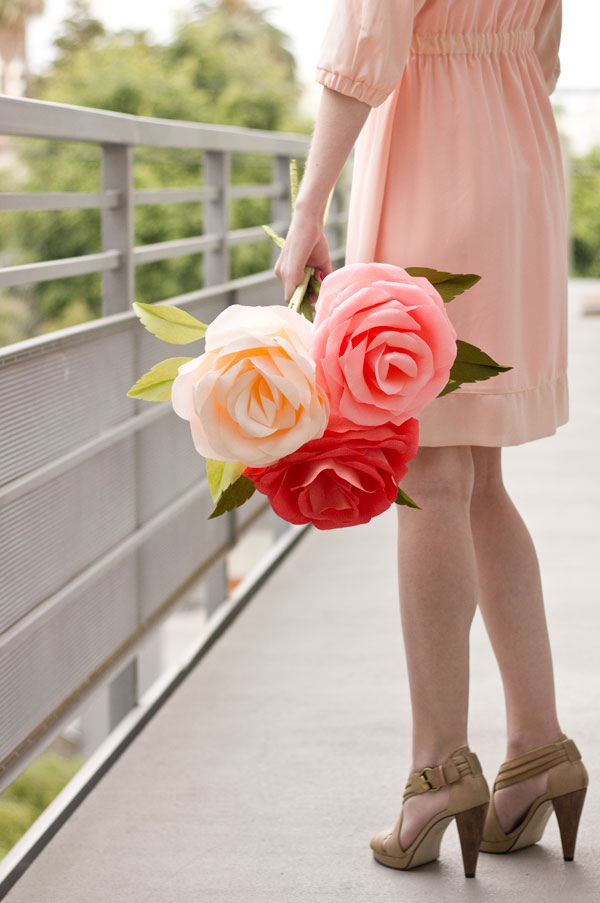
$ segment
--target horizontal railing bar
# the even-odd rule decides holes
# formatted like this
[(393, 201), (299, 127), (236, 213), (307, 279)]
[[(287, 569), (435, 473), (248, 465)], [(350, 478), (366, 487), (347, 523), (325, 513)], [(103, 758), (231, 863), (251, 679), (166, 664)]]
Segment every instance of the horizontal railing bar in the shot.
[(22, 633), (34, 627), (37, 622), (48, 614), (49, 610), (60, 610), (74, 594), (81, 594), (95, 581), (122, 562), (127, 556), (139, 548), (160, 529), (182, 514), (187, 507), (199, 500), (209, 492), (208, 483), (204, 480), (183, 491), (176, 498), (147, 521), (86, 567), (56, 592), (41, 602), (33, 609), (21, 617), (0, 634), (0, 650)]
[(230, 126), (146, 117), (73, 105), (4, 96), (0, 98), (0, 133), (8, 135), (98, 143), (208, 150), (305, 156), (309, 152), (310, 136)]
[[(119, 192), (114, 189), (103, 192), (42, 192), (0, 193), (0, 212), (23, 211), (44, 211), (74, 209), (101, 209), (116, 208), (119, 203)], [(216, 186), (200, 186), (200, 187), (157, 189), (138, 189), (133, 192), (134, 205), (139, 206), (157, 204), (200, 202), (218, 199), (219, 191)], [(266, 184), (250, 185), (234, 185), (229, 188), (229, 199), (274, 198), (285, 196), (286, 186), (279, 184)]]
[(203, 235), (182, 239), (178, 239), (139, 246), (133, 248), (133, 257), (135, 265), (202, 252), (218, 247), (223, 240), (222, 236), (215, 234)]
[(35, 192), (13, 193), (0, 193), (0, 211), (33, 211), (100, 208), (116, 208), (119, 203), (119, 192), (112, 190), (104, 192)]
[(202, 202), (208, 200), (217, 200), (219, 196), (219, 189), (215, 186), (202, 186), (200, 187), (157, 189), (138, 189), (133, 192), (134, 204), (138, 206), (150, 204), (161, 204), (191, 202)]
[(62, 474), (132, 434), (159, 420), (172, 410), (170, 405), (154, 403), (148, 410), (126, 419), (73, 449), (17, 478), (0, 487), (0, 509)]
[(243, 184), (229, 186), (229, 199), (276, 198), (284, 197), (287, 193), (287, 186), (277, 183), (269, 184)]
[[(13, 361), (25, 358), (52, 348), (86, 341), (89, 336), (95, 338), (102, 334), (108, 334), (122, 328), (123, 323), (136, 319), (136, 314), (132, 309), (121, 313), (99, 318), (20, 341), (0, 348), (0, 366), (10, 366)], [(248, 288), (253, 288), (273, 282), (277, 279), (272, 270), (266, 270), (213, 286), (208, 286), (162, 300), (157, 303), (181, 306), (204, 301), (208, 302), (234, 295)], [(332, 262), (344, 259), (345, 252), (343, 247), (331, 250), (330, 254)]]
[(236, 230), (230, 230), (227, 234), (227, 243), (230, 247), (253, 242), (265, 240), (271, 241), (261, 226), (249, 227)]
[[(0, 269), (0, 287), (6, 287), (39, 282), (111, 269), (118, 266), (120, 253), (114, 249), (102, 252), (54, 261), (32, 263)], [(262, 227), (248, 227), (250, 228), (229, 231), (223, 236), (215, 234), (178, 239), (139, 246), (133, 248), (133, 258), (136, 265), (198, 253), (217, 248), (224, 239), (231, 246), (268, 239)], [(281, 228), (281, 223), (276, 223), (274, 229)]]
[(0, 287), (6, 287), (46, 281), (67, 277), (103, 271), (115, 268), (119, 265), (120, 253), (116, 250), (108, 250), (92, 254), (82, 255), (71, 258), (64, 258), (51, 261), (38, 262), (4, 268), (0, 268)]
[(348, 214), (345, 212), (341, 212), (339, 213), (331, 214), (327, 220), (327, 224), (336, 225), (338, 224), (342, 225), (347, 223), (348, 219)]

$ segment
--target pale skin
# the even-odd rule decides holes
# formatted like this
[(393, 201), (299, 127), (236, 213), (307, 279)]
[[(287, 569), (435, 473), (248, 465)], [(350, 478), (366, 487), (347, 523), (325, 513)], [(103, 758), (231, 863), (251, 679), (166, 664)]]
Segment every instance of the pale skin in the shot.
[[(468, 446), (420, 447), (401, 484), (422, 510), (397, 506), (399, 600), (411, 699), (413, 727), (411, 771), (442, 763), (455, 748), (467, 743), (470, 626), (478, 604), (500, 669), (505, 696), (507, 732), (505, 759), (556, 740), (562, 731), (557, 717), (552, 659), (536, 551), (529, 532), (503, 485), (500, 447)], [(286, 303), (309, 265), (328, 275), (331, 271), (330, 255), (322, 224), (328, 197), (371, 110), (369, 105), (328, 88), (323, 88), (312, 141), (286, 241), (274, 269), (283, 284)], [(507, 832), (519, 822), (535, 798), (546, 790), (546, 772), (496, 792), (495, 805), (501, 827)], [(413, 796), (405, 802), (400, 843), (405, 850), (432, 815), (447, 806), (449, 789)]]

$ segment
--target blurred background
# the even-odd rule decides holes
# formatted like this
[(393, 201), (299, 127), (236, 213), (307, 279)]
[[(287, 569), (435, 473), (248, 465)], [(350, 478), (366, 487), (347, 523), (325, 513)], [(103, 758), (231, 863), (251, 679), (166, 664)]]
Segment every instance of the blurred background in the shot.
[[(152, 4), (139, 0), (0, 0), (0, 94), (138, 115), (311, 135), (320, 90), (312, 77), (321, 36), (334, 0), (280, 1), (263, 4), (241, 0)], [(552, 101), (561, 139), (569, 197), (570, 225), (570, 275), (574, 278), (600, 278), (600, 61), (596, 49), (600, 10), (585, 0), (570, 0), (565, 4), (560, 58), (562, 70)], [(92, 702), (0, 796), (0, 857), (4, 856), (78, 769), (106, 733), (98, 705)], [(94, 273), (0, 288), (0, 346), (5, 346), (101, 317), (102, 313), (102, 273)], [(0, 122), (0, 192), (98, 192), (101, 188), (101, 149), (98, 144), (3, 135)], [(94, 209), (6, 210), (0, 214), (0, 267), (8, 267), (93, 253), (102, 250), (100, 210)], [(136, 268), (135, 299), (150, 302), (186, 293), (203, 284), (203, 255), (191, 254), (144, 263)], [(169, 188), (194, 183), (198, 173), (197, 152), (190, 150), (135, 147), (135, 189)], [(203, 206), (197, 203), (163, 204), (160, 217), (151, 204), (134, 208), (136, 243), (140, 246), (203, 233)], [(198, 607), (189, 595), (161, 640), (162, 667), (175, 660), (183, 643), (198, 626)], [(266, 271), (272, 264), (272, 248), (264, 242), (239, 244), (230, 249), (229, 279)], [(231, 154), (231, 184), (270, 183), (271, 164), (260, 154)], [(230, 229), (243, 229), (271, 220), (270, 199), (256, 196), (231, 201)], [(254, 535), (251, 557), (254, 561), (264, 543), (259, 532)], [(240, 564), (229, 571), (244, 573), (246, 552), (238, 550)], [(590, 309), (597, 303), (591, 295), (587, 302)]]

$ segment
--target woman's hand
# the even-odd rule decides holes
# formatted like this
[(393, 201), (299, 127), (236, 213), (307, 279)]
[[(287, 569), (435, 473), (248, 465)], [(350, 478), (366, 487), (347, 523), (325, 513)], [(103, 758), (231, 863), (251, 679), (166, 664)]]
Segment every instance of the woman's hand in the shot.
[(274, 268), (275, 275), (282, 280), (284, 287), (285, 304), (289, 303), (296, 288), (304, 279), (304, 267), (309, 266), (322, 273), (322, 279), (332, 271), (329, 248), (324, 232), (322, 213), (316, 211), (304, 210), (297, 205), (286, 237), (284, 246)]

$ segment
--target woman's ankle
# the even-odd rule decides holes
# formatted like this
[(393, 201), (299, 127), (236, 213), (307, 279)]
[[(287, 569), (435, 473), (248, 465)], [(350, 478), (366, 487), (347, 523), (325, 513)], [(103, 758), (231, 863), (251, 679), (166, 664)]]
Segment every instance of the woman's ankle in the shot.
[(508, 759), (522, 754), (536, 748), (550, 744), (559, 740), (563, 734), (560, 726), (557, 721), (551, 724), (542, 726), (533, 726), (517, 730), (510, 731), (507, 737), (506, 753), (505, 758)]
[(453, 752), (460, 747), (469, 744), (466, 738), (456, 737), (447, 741), (440, 741), (424, 743), (417, 746), (413, 745), (412, 771), (417, 771), (427, 767), (434, 767), (441, 764), (446, 761)]

